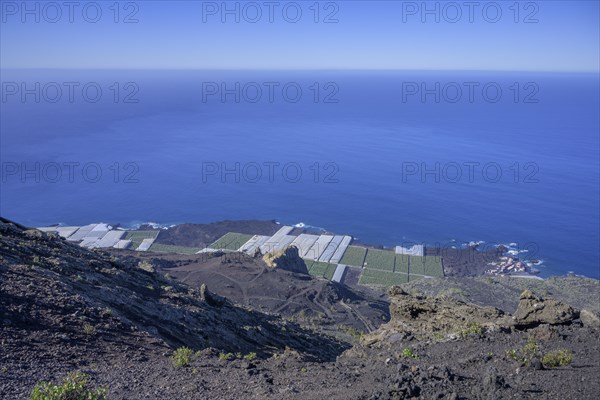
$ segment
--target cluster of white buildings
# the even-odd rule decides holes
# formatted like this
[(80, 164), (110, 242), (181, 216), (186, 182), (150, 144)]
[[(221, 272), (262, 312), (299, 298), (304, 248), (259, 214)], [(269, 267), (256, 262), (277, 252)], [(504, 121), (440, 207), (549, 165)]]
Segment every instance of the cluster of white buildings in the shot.
[(499, 275), (519, 273), (524, 273), (528, 272), (528, 268), (526, 264), (522, 261), (516, 260), (511, 257), (504, 256), (500, 258), (500, 261), (495, 263), (489, 263), (494, 267), (487, 271), (488, 274), (495, 275)]
[(424, 256), (424, 245), (420, 244), (417, 244), (410, 247), (396, 246), (395, 249), (395, 253), (397, 254), (415, 256)]

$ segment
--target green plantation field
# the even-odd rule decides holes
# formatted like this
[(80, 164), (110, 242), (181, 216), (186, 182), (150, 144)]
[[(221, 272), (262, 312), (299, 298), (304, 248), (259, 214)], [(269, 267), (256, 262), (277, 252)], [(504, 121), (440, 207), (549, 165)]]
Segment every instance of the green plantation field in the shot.
[(410, 280), (407, 274), (384, 271), (372, 269), (364, 269), (359, 280), (359, 284), (368, 285), (372, 285), (389, 286), (401, 284), (406, 283)]
[(323, 277), (328, 280), (331, 280), (337, 268), (337, 264), (328, 264), (327, 268), (323, 274)]
[(425, 257), (417, 256), (410, 256), (410, 274), (425, 275)]
[(305, 260), (306, 265), (310, 275), (317, 277), (322, 277), (331, 280), (336, 269), (338, 265), (332, 264), (322, 262)]
[(395, 254), (395, 263), (394, 270), (386, 270), (372, 266), (376, 264), (389, 266), (389, 252), (378, 250), (368, 249), (367, 258), (371, 262), (367, 262), (360, 278), (359, 284), (368, 285), (392, 286), (422, 279), (427, 279), (427, 276), (435, 277), (439, 277), (443, 276), (442, 263), (440, 257), (427, 257), (411, 256)]
[(237, 233), (229, 232), (210, 245), (209, 247), (215, 249), (236, 251), (244, 244), (253, 237), (253, 235)]
[(409, 272), (409, 256), (405, 255), (396, 254), (395, 257), (395, 267), (394, 271), (408, 274)]
[(440, 257), (427, 256), (425, 259), (425, 271), (424, 275), (432, 276), (437, 277), (443, 277), (444, 275), (442, 261)]
[(395, 253), (390, 251), (373, 249), (368, 249), (367, 254), (365, 261), (365, 268), (371, 269), (375, 269), (384, 270), (392, 272), (394, 271), (395, 259)]
[(366, 252), (366, 248), (354, 246), (348, 246), (340, 262), (342, 264), (358, 267), (362, 267), (364, 260)]
[(195, 254), (202, 249), (201, 248), (189, 247), (161, 244), (153, 243), (149, 250), (149, 251), (153, 252), (162, 253), (172, 253), (190, 255)]
[(309, 273), (314, 276), (323, 276), (323, 273), (326, 271), (328, 264), (326, 263), (315, 261), (309, 261), (305, 260)]
[(443, 271), (442, 261), (440, 257), (428, 256), (423, 257), (415, 256), (410, 256), (410, 274), (423, 275), (436, 277), (440, 277), (444, 276)]
[(125, 240), (131, 240), (132, 242), (129, 248), (135, 250), (141, 244), (144, 239), (154, 239), (158, 237), (159, 231), (128, 231), (123, 238)]
[(215, 249), (222, 249), (226, 247), (229, 243), (233, 241), (236, 236), (236, 234), (232, 233), (226, 233), (226, 234), (211, 244), (209, 247)]

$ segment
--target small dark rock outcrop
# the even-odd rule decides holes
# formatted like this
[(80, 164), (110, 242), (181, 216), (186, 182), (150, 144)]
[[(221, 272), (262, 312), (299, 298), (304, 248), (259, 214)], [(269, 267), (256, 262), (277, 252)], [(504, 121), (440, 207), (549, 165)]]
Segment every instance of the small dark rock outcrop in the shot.
[[(483, 376), (482, 382), (482, 386), (483, 392), (487, 394), (486, 398), (493, 399), (498, 398), (497, 392), (507, 386), (504, 377), (499, 373), (495, 367), (492, 366), (488, 367)], [(483, 395), (479, 397), (484, 397)]]
[(208, 304), (215, 307), (220, 307), (224, 305), (226, 301), (226, 299), (209, 291), (207, 285), (203, 283), (200, 287), (200, 298)]
[(527, 329), (536, 327), (543, 324), (555, 325), (568, 324), (579, 317), (579, 312), (570, 306), (553, 299), (544, 299), (535, 295), (530, 290), (526, 290), (521, 294), (518, 307), (513, 317), (514, 326), (518, 329)]
[[(431, 397), (432, 392), (437, 394), (432, 398), (457, 399), (457, 394), (445, 390), (454, 382), (459, 379), (447, 366), (441, 365), (432, 365), (425, 369), (414, 366), (412, 368), (404, 364), (399, 364), (397, 368), (398, 373), (392, 381), (390, 389), (388, 393), (390, 398), (396, 399), (419, 398), (426, 398)], [(424, 396), (424, 392), (429, 394)]]

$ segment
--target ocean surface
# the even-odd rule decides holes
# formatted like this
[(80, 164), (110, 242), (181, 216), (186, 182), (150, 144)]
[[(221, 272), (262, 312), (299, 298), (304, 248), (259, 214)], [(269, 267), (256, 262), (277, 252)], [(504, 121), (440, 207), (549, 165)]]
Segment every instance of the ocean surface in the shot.
[(0, 214), (32, 227), (58, 223), (69, 225), (103, 222), (130, 225), (150, 221), (162, 224), (216, 221), (226, 219), (272, 219), (289, 224), (302, 223), (357, 237), (361, 242), (391, 246), (413, 242), (450, 247), (480, 241), (482, 247), (511, 243), (522, 258), (541, 261), (541, 276), (574, 273), (600, 278), (599, 78), (597, 74), (459, 72), (253, 71), (114, 71), (2, 70), (0, 152), (2, 167)]

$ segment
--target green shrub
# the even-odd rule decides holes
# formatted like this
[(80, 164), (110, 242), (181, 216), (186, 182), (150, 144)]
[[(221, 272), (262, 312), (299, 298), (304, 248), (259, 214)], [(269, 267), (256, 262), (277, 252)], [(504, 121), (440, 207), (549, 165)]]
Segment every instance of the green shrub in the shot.
[(507, 357), (511, 358), (516, 361), (524, 365), (529, 365), (529, 363), (532, 359), (540, 356), (540, 348), (533, 338), (528, 338), (527, 342), (522, 348), (518, 350), (514, 349), (508, 350), (506, 353)]
[(255, 360), (257, 357), (257, 353), (253, 352), (244, 355), (244, 360), (251, 361)]
[(434, 342), (441, 342), (445, 340), (446, 339), (446, 335), (445, 335), (441, 332), (435, 332), (432, 334), (432, 338)]
[(88, 387), (87, 375), (77, 372), (66, 377), (60, 385), (55, 385), (48, 382), (41, 382), (36, 385), (31, 394), (31, 400), (106, 400), (107, 388), (102, 388), (92, 389)]
[(520, 358), (516, 349), (509, 349), (511, 350), (507, 350), (506, 353), (507, 357), (508, 357), (516, 361), (520, 361)]
[(523, 346), (522, 351), (525, 356), (530, 359), (536, 355), (539, 351), (539, 347), (538, 345), (533, 338), (529, 338), (526, 345)]
[(218, 357), (219, 357), (219, 360), (225, 361), (229, 361), (234, 359), (236, 357), (231, 353), (227, 353), (221, 352)]
[(85, 334), (89, 336), (93, 335), (96, 331), (96, 329), (92, 324), (86, 323), (83, 326), (83, 330)]
[(401, 356), (405, 358), (413, 358), (417, 359), (418, 357), (411, 348), (404, 348), (401, 353)]
[(483, 328), (479, 323), (475, 322), (471, 322), (464, 328), (458, 332), (458, 335), (462, 338), (472, 334), (476, 334), (479, 335), (483, 333)]
[(192, 360), (193, 352), (190, 348), (186, 347), (181, 347), (176, 349), (171, 357), (171, 359), (175, 367), (185, 367), (190, 364)]
[(555, 352), (550, 352), (544, 355), (542, 362), (545, 366), (550, 368), (564, 366), (571, 364), (573, 357), (571, 352), (567, 350), (559, 350)]

